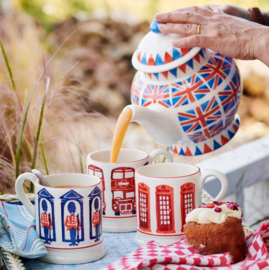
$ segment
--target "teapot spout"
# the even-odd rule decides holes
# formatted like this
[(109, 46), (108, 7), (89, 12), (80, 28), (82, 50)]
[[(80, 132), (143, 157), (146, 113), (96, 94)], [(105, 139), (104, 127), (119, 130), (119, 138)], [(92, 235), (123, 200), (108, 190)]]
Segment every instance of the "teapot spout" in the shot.
[(158, 105), (154, 106), (154, 105), (149, 108), (136, 105), (129, 105), (124, 108), (124, 110), (128, 109), (128, 108), (132, 110), (132, 118), (131, 122), (136, 122), (143, 126), (151, 136), (156, 142), (162, 145), (171, 145), (181, 140), (183, 135), (179, 125), (177, 117), (175, 113), (171, 113), (172, 108), (170, 109), (160, 110), (160, 107)]

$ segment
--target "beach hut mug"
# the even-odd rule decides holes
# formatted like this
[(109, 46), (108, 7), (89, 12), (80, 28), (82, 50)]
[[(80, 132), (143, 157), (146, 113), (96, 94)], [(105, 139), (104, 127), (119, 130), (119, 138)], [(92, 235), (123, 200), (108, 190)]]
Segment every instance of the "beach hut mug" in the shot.
[[(105, 255), (105, 250), (103, 245), (102, 228), (102, 187), (101, 180), (97, 177), (81, 174), (60, 174), (45, 176), (51, 187), (41, 185), (37, 177), (31, 173), (24, 173), (17, 178), (15, 187), (17, 195), (24, 205), (35, 218), (36, 222), (36, 230), (40, 237), (44, 242), (46, 249), (47, 247), (48, 254), (38, 259), (46, 262), (58, 264), (74, 264), (85, 263), (100, 259)], [(31, 204), (24, 192), (23, 187), (24, 180), (29, 180), (35, 185), (35, 206)]]

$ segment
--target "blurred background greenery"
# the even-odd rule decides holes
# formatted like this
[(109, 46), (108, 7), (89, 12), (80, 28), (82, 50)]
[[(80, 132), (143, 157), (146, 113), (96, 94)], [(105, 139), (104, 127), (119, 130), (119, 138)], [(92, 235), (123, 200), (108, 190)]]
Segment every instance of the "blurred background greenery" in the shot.
[[(172, 0), (136, 0), (134, 1), (126, 0), (80, 0), (10, 0), (10, 4), (14, 9), (26, 12), (37, 20), (45, 27), (49, 30), (53, 29), (51, 24), (61, 20), (67, 19), (71, 16), (88, 16), (93, 12), (99, 11), (114, 12), (124, 12), (129, 14), (140, 20), (151, 20), (156, 12), (164, 12), (194, 5), (200, 6), (210, 4), (217, 4), (221, 5), (230, 4), (237, 5), (247, 9), (247, 8), (257, 6), (264, 10), (269, 10), (269, 2), (266, 0), (236, 0), (232, 1), (226, 0), (220, 0), (217, 2), (213, 0), (180, 0), (176, 1)], [(5, 0), (0, 1), (5, 2)]]
[[(95, 150), (111, 147), (112, 136), (116, 120), (122, 109), (130, 103), (130, 88), (135, 71), (131, 64), (131, 57), (141, 39), (149, 30), (149, 23), (156, 12), (162, 12), (193, 5), (218, 4), (235, 4), (245, 8), (257, 6), (262, 10), (269, 10), (269, 0), (208, 1), (204, 0), (185, 1), (163, 0), (137, 0), (133, 1), (113, 0), (0, 0), (0, 38), (3, 46), (0, 60), (0, 192), (14, 193), (14, 182), (18, 174), (36, 167), (45, 174), (63, 172), (85, 172), (85, 163), (87, 154)], [(195, 163), (260, 137), (269, 135), (269, 88), (268, 67), (257, 61), (237, 61), (244, 81), (244, 93), (239, 110), (242, 123), (239, 131), (231, 142), (212, 153), (196, 157), (174, 157), (177, 160), (188, 163)], [(151, 151), (157, 146), (139, 125), (132, 124), (128, 130), (123, 146)]]

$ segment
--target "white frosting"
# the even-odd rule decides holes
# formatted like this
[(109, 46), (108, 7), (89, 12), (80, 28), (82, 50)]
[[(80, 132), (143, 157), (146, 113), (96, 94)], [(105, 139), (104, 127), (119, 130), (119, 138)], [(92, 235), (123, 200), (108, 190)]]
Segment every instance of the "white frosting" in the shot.
[[(229, 217), (234, 217), (240, 219), (241, 219), (242, 214), (242, 210), (238, 206), (238, 210), (232, 210), (228, 208), (226, 204), (223, 204), (219, 206), (214, 205), (216, 206), (213, 208), (199, 208), (195, 209), (189, 213), (188, 214), (186, 218), (186, 222), (189, 222), (194, 221), (201, 224), (206, 223), (217, 223), (219, 224), (224, 222)], [(222, 212), (217, 212), (213, 210), (217, 207), (222, 208)]]

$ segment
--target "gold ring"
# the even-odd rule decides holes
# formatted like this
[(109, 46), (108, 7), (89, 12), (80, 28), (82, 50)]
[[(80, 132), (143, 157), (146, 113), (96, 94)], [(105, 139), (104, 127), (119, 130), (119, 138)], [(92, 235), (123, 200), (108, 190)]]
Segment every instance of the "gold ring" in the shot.
[(199, 23), (197, 26), (197, 34), (200, 35), (201, 31), (201, 25)]

